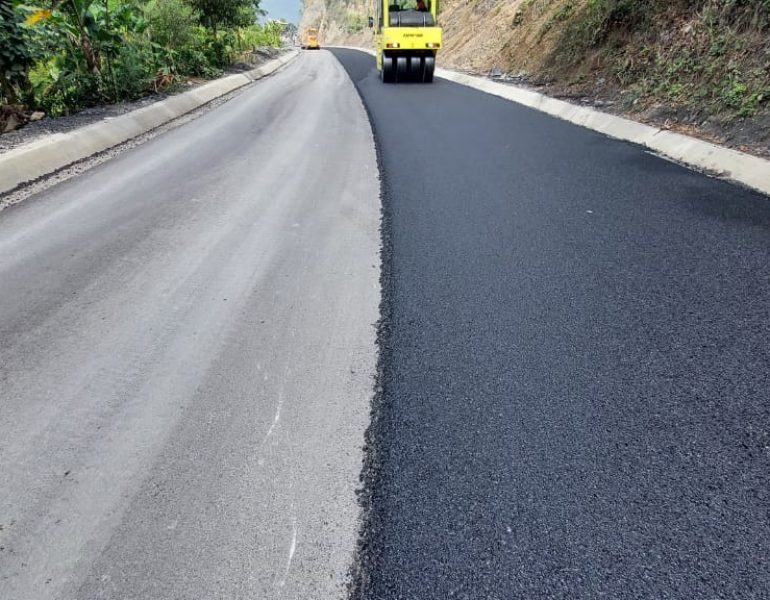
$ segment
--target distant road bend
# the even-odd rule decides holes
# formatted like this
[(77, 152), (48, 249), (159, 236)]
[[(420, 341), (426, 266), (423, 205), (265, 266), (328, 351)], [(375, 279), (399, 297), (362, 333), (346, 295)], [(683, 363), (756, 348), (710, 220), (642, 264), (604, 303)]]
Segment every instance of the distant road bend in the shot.
[[(722, 599), (770, 599), (770, 204), (760, 195), (676, 166), (634, 147), (441, 79), (430, 85), (383, 85), (365, 53), (339, 49), (309, 53), (213, 111), (0, 213), (0, 594), (1, 600), (347, 598), (357, 600)], [(364, 522), (356, 493), (365, 457)], [(383, 318), (378, 349), (374, 324)]]

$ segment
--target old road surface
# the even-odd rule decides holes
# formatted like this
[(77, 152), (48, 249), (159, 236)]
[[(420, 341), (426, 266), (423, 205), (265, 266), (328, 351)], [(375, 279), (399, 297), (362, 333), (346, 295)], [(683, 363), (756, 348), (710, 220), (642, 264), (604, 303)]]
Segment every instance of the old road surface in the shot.
[[(770, 597), (770, 202), (765, 197), (678, 167), (641, 150), (454, 84), (382, 86), (368, 54), (339, 50), (312, 52), (213, 111), (0, 214), (0, 598), (14, 600), (322, 598), (395, 599), (762, 599)], [(364, 462), (363, 529), (356, 494)], [(374, 325), (382, 315), (378, 353)]]
[(327, 52), (307, 55), (213, 111), (0, 214), (0, 599), (11, 600), (342, 598), (360, 527), (356, 495), (374, 376), (379, 293), (379, 185), (371, 129), (359, 97), (342, 67)]
[(335, 50), (359, 89), (373, 123), (383, 177), (386, 327), (383, 332), (383, 389), (372, 434), (376, 451), (370, 461), (370, 510), (365, 531), (361, 596), (369, 600), (410, 599), (770, 599), (770, 199), (729, 184), (710, 179), (618, 142), (479, 92), (440, 80), (433, 85), (382, 86), (368, 54)]

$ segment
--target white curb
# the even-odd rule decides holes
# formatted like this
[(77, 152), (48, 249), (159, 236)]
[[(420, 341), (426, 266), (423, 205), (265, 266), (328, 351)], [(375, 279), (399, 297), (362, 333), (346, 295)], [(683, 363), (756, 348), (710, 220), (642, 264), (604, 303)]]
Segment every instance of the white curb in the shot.
[[(766, 194), (770, 195), (770, 160), (727, 148), (685, 135), (661, 129), (618, 116), (608, 114), (592, 108), (579, 106), (533, 91), (445, 69), (439, 67), (436, 71), (437, 76), (517, 103), (572, 123), (604, 134), (613, 138), (639, 144), (667, 157), (696, 169), (705, 171), (742, 184)], [(374, 51), (364, 48), (348, 48), (365, 52), (374, 55)]]
[(293, 50), (251, 71), (228, 76), (112, 119), (95, 123), (67, 133), (54, 134), (11, 150), (0, 155), (0, 193), (8, 192), (22, 184), (31, 181), (148, 132), (213, 100), (274, 72), (297, 57), (300, 52)]

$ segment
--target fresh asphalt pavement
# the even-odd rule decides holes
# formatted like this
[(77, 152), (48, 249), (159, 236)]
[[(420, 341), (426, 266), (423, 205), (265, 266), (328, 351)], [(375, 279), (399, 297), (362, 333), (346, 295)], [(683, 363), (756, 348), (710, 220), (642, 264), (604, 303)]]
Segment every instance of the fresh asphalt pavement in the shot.
[[(681, 168), (630, 146), (454, 84), (383, 86), (366, 54), (339, 50), (305, 53), (296, 63), (207, 114), (0, 214), (0, 599), (343, 598), (360, 522), (356, 496), (376, 360), (374, 328), (382, 292), (378, 393), (367, 442), (364, 524), (354, 567), (356, 596), (363, 599), (770, 598), (770, 346), (770, 202), (759, 195)], [(384, 289), (379, 286), (381, 240)]]
[(324, 52), (303, 54), (295, 63), (211, 112), (0, 213), (0, 599), (5, 600), (332, 598), (344, 596), (358, 532), (360, 511), (356, 497), (374, 377), (379, 293), (379, 182), (370, 126), (358, 95), (340, 64)]
[(369, 55), (349, 50), (334, 50), (360, 91), (373, 125), (381, 168), (384, 216), (384, 320), (381, 332), (381, 388), (369, 437), (368, 504), (358, 575), (358, 596), (370, 600), (411, 599), (758, 599), (770, 596), (770, 199), (667, 162), (638, 148), (440, 79), (432, 85), (382, 85)]

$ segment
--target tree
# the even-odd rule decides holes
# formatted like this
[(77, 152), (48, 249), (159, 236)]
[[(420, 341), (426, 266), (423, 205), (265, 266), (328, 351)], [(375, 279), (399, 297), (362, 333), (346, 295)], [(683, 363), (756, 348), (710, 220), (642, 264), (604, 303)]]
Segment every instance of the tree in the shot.
[(216, 32), (219, 27), (239, 27), (253, 25), (257, 16), (264, 13), (260, 8), (260, 0), (186, 0), (199, 14), (201, 23), (205, 26), (210, 28)]
[(101, 68), (101, 61), (97, 50), (92, 41), (92, 37), (95, 32), (96, 24), (90, 9), (96, 0), (52, 0), (51, 4), (52, 8), (60, 10), (67, 18), (78, 34), (72, 36), (76, 38), (90, 73), (99, 76)]
[(14, 7), (14, 3), (10, 0), (0, 0), (0, 38), (4, 41), (0, 46), (0, 91), (10, 104), (14, 104), (19, 101), (18, 90), (26, 90), (28, 86), (27, 74), (34, 61), (25, 37), (21, 19)]
[(195, 27), (197, 23), (195, 11), (185, 0), (150, 0), (145, 9), (145, 13), (150, 21), (154, 40), (168, 48), (180, 48), (193, 40)]

